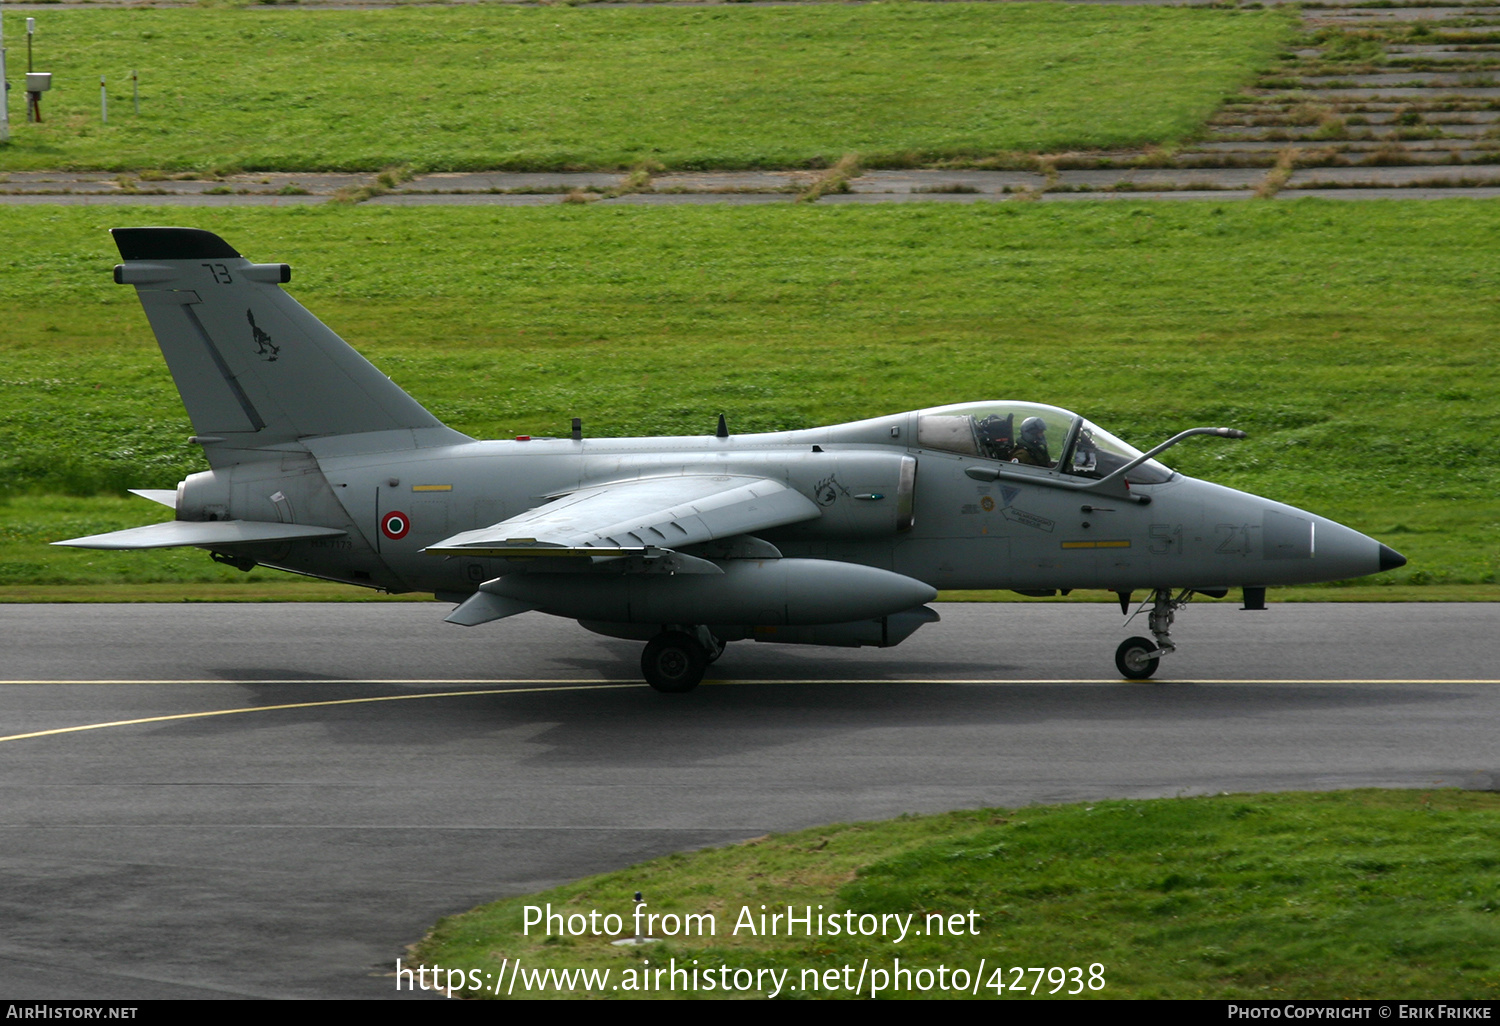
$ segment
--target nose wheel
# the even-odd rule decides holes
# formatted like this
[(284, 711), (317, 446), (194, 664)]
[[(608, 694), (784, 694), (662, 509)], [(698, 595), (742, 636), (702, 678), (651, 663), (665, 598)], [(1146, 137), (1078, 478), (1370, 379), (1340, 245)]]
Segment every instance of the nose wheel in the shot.
[(1121, 675), (1128, 679), (1146, 679), (1151, 677), (1158, 668), (1160, 657), (1154, 654), (1160, 649), (1151, 639), (1137, 636), (1125, 640), (1117, 649), (1115, 656), (1116, 665)]
[(1159, 665), (1161, 657), (1176, 650), (1170, 636), (1170, 630), (1177, 610), (1186, 606), (1193, 595), (1193, 589), (1184, 589), (1175, 599), (1170, 589), (1162, 588), (1153, 591), (1153, 605), (1148, 622), (1152, 638), (1134, 637), (1126, 639), (1117, 649), (1115, 657), (1116, 667), (1124, 678), (1134, 680), (1147, 679), (1154, 675)]

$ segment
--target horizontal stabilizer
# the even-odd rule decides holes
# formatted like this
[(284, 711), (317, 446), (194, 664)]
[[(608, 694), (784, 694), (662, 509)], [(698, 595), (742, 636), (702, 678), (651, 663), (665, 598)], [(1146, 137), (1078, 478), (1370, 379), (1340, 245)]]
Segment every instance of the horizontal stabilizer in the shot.
[(344, 530), (306, 525), (231, 520), (195, 522), (174, 521), (51, 543), (60, 546), (113, 550), (138, 550), (186, 546), (217, 547), (333, 537), (346, 534)]
[(469, 597), (445, 618), (445, 622), (453, 623), (465, 626), (473, 626), (528, 611), (536, 607), (516, 599), (480, 591)]
[(175, 509), (176, 505), (177, 493), (175, 489), (129, 489), (131, 493), (168, 507)]

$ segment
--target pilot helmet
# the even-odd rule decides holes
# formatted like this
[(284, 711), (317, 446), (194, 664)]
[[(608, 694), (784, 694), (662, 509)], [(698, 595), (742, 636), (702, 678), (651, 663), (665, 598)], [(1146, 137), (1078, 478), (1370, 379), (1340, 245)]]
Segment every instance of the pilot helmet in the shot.
[(1046, 424), (1042, 417), (1032, 416), (1023, 421), (1020, 432), (1021, 439), (1026, 442), (1036, 443), (1045, 440)]

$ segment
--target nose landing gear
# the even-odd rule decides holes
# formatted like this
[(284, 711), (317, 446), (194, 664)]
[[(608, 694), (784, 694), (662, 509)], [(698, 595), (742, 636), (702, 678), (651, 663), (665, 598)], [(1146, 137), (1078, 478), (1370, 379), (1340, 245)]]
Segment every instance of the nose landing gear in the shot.
[(1175, 651), (1176, 647), (1170, 636), (1170, 629), (1175, 617), (1175, 611), (1186, 606), (1191, 600), (1193, 589), (1185, 589), (1174, 599), (1170, 588), (1158, 588), (1153, 593), (1153, 607), (1148, 620), (1149, 628), (1154, 640), (1138, 636), (1126, 639), (1117, 649), (1115, 658), (1117, 669), (1126, 679), (1148, 679), (1157, 671), (1161, 657)]

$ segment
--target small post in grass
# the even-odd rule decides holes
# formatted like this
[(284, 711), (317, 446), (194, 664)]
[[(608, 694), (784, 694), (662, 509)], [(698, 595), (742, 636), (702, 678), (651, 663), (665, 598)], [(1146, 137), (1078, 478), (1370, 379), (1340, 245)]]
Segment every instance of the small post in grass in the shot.
[(107, 124), (107, 93), (105, 76), (101, 74), (100, 78), (101, 100), (101, 124)]
[(42, 119), (40, 101), (42, 93), (50, 89), (51, 81), (51, 73), (39, 72), (27, 72), (26, 78), (28, 109), (28, 122), (41, 123)]
[(139, 116), (139, 103), (138, 74), (134, 68), (131, 72), (134, 110), (135, 115)]
[[(27, 17), (26, 22), (27, 44), (27, 68), (28, 76), (33, 70), (33, 37), (35, 33), (35, 17)], [(39, 109), (39, 104), (28, 87), (27, 122), (31, 123), (40, 120)], [(34, 108), (36, 109), (36, 117), (32, 116)]]
[(0, 143), (9, 142), (9, 124), (8, 101), (9, 84), (6, 75), (5, 50), (3, 32), (3, 18), (0, 18)]

